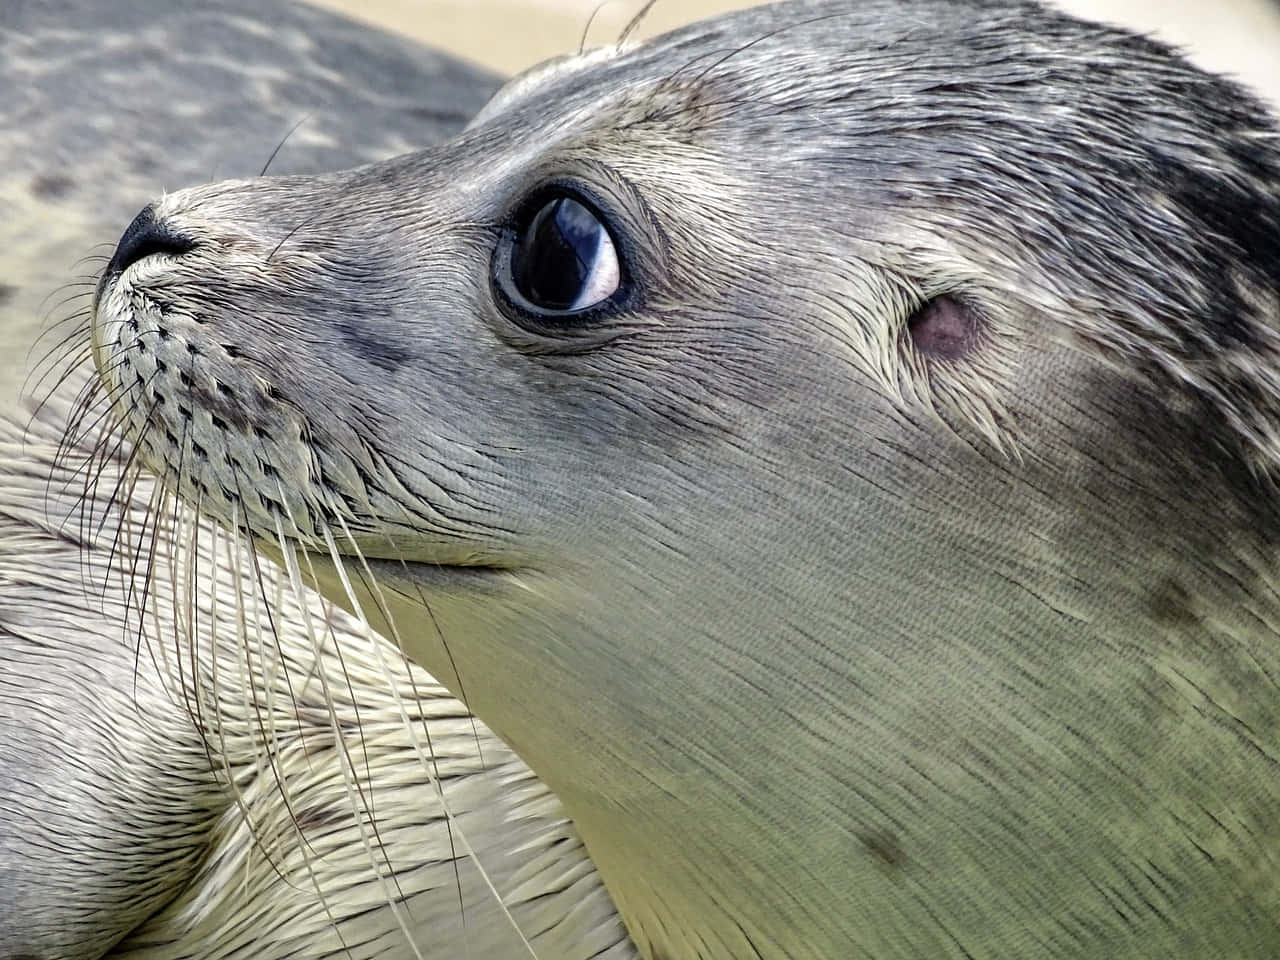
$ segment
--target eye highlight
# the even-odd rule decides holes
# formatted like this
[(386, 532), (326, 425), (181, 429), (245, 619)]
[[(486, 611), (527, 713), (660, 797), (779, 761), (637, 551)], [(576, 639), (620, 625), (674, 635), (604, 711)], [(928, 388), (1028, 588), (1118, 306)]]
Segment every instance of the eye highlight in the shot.
[(511, 285), (527, 307), (538, 313), (571, 315), (602, 303), (615, 294), (621, 286), (621, 269), (614, 239), (598, 214), (586, 204), (567, 194), (552, 195), (530, 218), (515, 229), (509, 263)]

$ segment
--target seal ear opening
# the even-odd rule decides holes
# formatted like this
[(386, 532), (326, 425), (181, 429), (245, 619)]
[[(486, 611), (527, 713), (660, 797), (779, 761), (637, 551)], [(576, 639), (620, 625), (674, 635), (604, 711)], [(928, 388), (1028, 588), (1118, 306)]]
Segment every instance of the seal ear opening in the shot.
[(953, 430), (962, 435), (974, 430), (1002, 454), (1017, 457), (1016, 429), (1006, 399), (1012, 384), (1012, 371), (998, 321), (969, 296), (953, 292), (939, 292), (929, 297), (906, 317), (901, 333), (905, 367), (909, 371), (910, 395), (931, 408)]
[(949, 295), (941, 295), (931, 299), (918, 309), (907, 321), (908, 334), (917, 351), (925, 358), (935, 357), (945, 360), (959, 360), (966, 356), (979, 345), (982, 333), (981, 317), (975, 309), (963, 300)]

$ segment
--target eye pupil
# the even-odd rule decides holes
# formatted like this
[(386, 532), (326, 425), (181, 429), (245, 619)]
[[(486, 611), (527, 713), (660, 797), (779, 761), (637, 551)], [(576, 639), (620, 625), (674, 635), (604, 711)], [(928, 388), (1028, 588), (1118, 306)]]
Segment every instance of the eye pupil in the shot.
[(594, 211), (571, 197), (561, 195), (543, 205), (518, 235), (511, 259), (512, 280), (519, 294), (540, 310), (552, 312), (574, 312), (596, 305), (611, 296), (619, 287), (619, 267), (612, 237)]

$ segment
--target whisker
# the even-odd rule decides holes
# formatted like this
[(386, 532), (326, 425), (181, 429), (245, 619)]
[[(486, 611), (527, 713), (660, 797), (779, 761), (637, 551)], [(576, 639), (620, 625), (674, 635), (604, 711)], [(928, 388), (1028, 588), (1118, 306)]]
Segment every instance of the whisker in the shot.
[[(450, 842), (453, 843), (453, 829), (464, 851), (473, 862), (483, 882), (530, 956), (537, 960), (537, 953), (524, 933), (468, 839), (445, 796), (428, 725), (424, 716), (423, 731), (427, 739), (427, 750), (431, 758), (429, 763), (415, 737), (414, 744), (450, 826)], [(378, 583), (340, 513), (335, 513), (336, 518), (354, 553), (366, 584), (392, 634), (395, 645), (404, 654), (405, 645)], [(344, 592), (358, 619), (367, 627), (368, 622), (342, 562), (331, 533), (326, 526), (324, 533)], [(403, 719), (409, 730), (413, 729), (401, 700), (397, 697)]]
[[(382, 887), (392, 914), (418, 960), (425, 960), (400, 909), (404, 895), (378, 831), (371, 803), (357, 782), (355, 767), (338, 719), (333, 694), (321, 660), (322, 650), (314, 628), (309, 605), (301, 601), (300, 606), (304, 626), (319, 664), (318, 674), (324, 699), (327, 705), (336, 746), (344, 760), (342, 767), (344, 784), (360, 835), (376, 879)], [(305, 595), (295, 548), (290, 545), (277, 516), (277, 538), (287, 574), (300, 601)], [(394, 896), (378, 864), (378, 856), (364, 826), (364, 819), (360, 814), (361, 808), (367, 813), (383, 862), (394, 881), (395, 891)], [(313, 568), (310, 573), (314, 582), (315, 576)]]
[(616, 47), (620, 49), (624, 48), (629, 40), (647, 17), (656, 4), (658, 0), (647, 0), (628, 22), (616, 41)]
[(586, 49), (586, 44), (591, 28), (601, 11), (607, 6), (616, 0), (600, 0), (592, 10), (583, 28), (580, 38), (579, 46), (577, 50), (577, 55), (582, 56)]
[[(264, 747), (255, 754), (257, 776), (265, 777), (264, 765), (269, 766), (284, 804), (297, 833), (302, 834), (274, 758), (266, 748), (275, 743), (274, 728), (271, 738), (266, 734), (269, 722), (264, 724), (262, 706), (258, 699), (257, 685), (251, 675), (252, 667), (248, 620), (244, 601), (247, 589), (244, 583), (246, 567), (242, 553), (245, 546), (244, 538), (237, 533), (239, 503), (232, 505), (231, 527), (227, 534), (228, 567), (232, 577), (232, 594), (235, 598), (236, 645), (244, 654), (236, 659), (240, 672), (236, 687), (241, 693), (244, 716), (254, 718)], [(227, 775), (233, 786), (237, 804), (255, 842), (277, 876), (291, 888), (297, 889), (287, 877), (283, 861), (278, 865), (255, 826), (247, 801), (227, 766)], [(260, 618), (255, 618), (260, 663), (265, 662), (265, 649), (262, 643)], [(265, 686), (264, 692), (270, 712), (271, 689)], [(324, 900), (317, 880), (312, 872), (312, 882)], [(224, 759), (229, 757), (223, 737)], [(216, 583), (210, 588), (216, 596)]]
[(276, 158), (280, 151), (290, 138), (305, 122), (311, 118), (312, 114), (307, 114), (295, 123), (284, 136), (272, 151), (260, 172), (259, 177), (265, 176), (269, 167)]

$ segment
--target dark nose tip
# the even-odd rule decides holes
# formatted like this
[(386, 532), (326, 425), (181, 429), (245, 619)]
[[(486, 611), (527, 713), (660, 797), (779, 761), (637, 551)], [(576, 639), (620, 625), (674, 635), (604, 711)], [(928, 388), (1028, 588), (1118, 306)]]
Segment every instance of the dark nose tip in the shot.
[(155, 217), (154, 205), (148, 205), (137, 215), (124, 232), (108, 265), (106, 275), (117, 275), (133, 264), (153, 254), (183, 255), (196, 247), (193, 241), (177, 232)]

